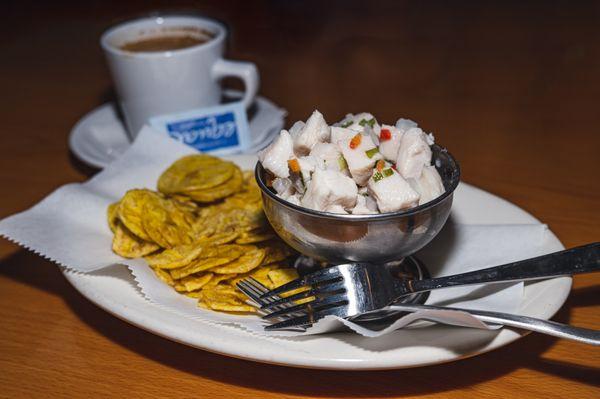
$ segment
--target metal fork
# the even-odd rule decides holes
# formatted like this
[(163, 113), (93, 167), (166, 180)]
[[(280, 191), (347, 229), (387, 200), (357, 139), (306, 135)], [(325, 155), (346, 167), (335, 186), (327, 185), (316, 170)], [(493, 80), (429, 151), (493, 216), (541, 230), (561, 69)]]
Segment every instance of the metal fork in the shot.
[[(385, 320), (390, 323), (407, 313), (425, 310), (447, 310), (465, 312), (470, 314), (481, 321), (488, 324), (497, 324), (545, 334), (561, 338), (574, 340), (583, 343), (595, 345), (600, 345), (600, 331), (576, 327), (551, 321), (526, 316), (497, 312), (478, 310), (415, 304), (402, 304), (400, 305), (394, 305), (394, 310), (390, 310), (386, 312), (380, 317), (366, 322), (362, 322), (355, 319), (353, 321), (358, 324), (368, 325), (374, 322), (381, 322)], [(261, 294), (268, 293), (269, 289), (253, 278), (249, 278), (238, 283), (238, 287), (256, 304), (260, 305), (273, 302), (273, 300), (268, 298), (261, 298)], [(302, 331), (306, 330), (307, 325), (300, 328)], [(428, 320), (427, 315), (423, 315), (422, 319)]]
[[(268, 311), (260, 309), (264, 305), (271, 305), (274, 301), (282, 299), (277, 294), (269, 297), (261, 298), (261, 296), (270, 290), (257, 280), (251, 277), (250, 277), (240, 281), (236, 284), (237, 288), (245, 294), (250, 299), (250, 304), (258, 308), (258, 312), (263, 316), (275, 311), (287, 309), (295, 305), (291, 303), (285, 303), (281, 305), (275, 305), (270, 307)], [(293, 316), (302, 316), (304, 313), (298, 312), (296, 313), (292, 313)], [(302, 326), (295, 326), (301, 329), (306, 329)]]
[[(284, 317), (282, 321), (266, 327), (266, 329), (277, 329), (308, 325), (328, 315), (335, 315), (343, 318), (347, 318), (384, 308), (405, 295), (436, 289), (476, 284), (532, 280), (600, 271), (600, 242), (575, 248), (503, 265), (450, 276), (420, 280), (410, 280), (393, 278), (386, 269), (380, 266), (357, 263), (340, 265), (321, 270), (302, 277), (261, 295), (261, 299), (270, 299), (269, 303), (262, 304), (261, 309), (268, 312), (262, 317), (270, 319)], [(303, 287), (309, 287), (305, 291), (283, 298), (274, 296)], [(314, 297), (306, 303), (295, 304), (296, 300)]]

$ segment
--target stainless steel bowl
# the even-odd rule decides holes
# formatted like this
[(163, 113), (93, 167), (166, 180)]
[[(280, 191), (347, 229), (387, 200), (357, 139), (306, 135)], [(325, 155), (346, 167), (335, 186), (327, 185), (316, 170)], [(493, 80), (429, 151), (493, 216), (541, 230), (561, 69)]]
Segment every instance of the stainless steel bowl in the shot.
[(409, 209), (397, 212), (372, 215), (346, 215), (317, 211), (292, 204), (278, 197), (266, 184), (266, 172), (260, 163), (256, 165), (255, 176), (262, 193), (263, 206), (267, 217), (277, 234), (288, 244), (304, 255), (330, 263), (359, 262), (381, 263), (401, 259), (414, 253), (431, 241), (439, 232), (445, 223), (450, 213), (454, 192), (460, 180), (460, 168), (453, 156), (439, 145), (432, 145), (433, 162), (442, 179), (446, 192), (428, 203)]

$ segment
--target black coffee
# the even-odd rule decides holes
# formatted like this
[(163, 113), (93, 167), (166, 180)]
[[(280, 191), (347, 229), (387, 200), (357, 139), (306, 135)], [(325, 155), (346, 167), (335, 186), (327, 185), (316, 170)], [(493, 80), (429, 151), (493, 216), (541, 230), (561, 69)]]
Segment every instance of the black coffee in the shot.
[(179, 35), (177, 36), (173, 35), (171, 36), (158, 36), (146, 38), (135, 41), (125, 43), (119, 48), (122, 50), (132, 52), (159, 52), (173, 50), (182, 49), (198, 45), (206, 42), (210, 40), (210, 38), (206, 38), (187, 35)]

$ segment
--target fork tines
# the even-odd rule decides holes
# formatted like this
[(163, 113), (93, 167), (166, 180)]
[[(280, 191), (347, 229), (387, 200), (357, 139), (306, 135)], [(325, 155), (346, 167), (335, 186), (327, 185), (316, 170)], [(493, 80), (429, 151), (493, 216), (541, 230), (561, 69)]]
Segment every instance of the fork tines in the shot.
[[(348, 302), (343, 275), (344, 268), (335, 267), (321, 270), (295, 280), (269, 291), (257, 281), (252, 279), (247, 279), (238, 283), (239, 288), (255, 302), (259, 304), (264, 318), (271, 320), (280, 320), (276, 323), (264, 328), (267, 330), (272, 330), (302, 326), (306, 326), (327, 315), (344, 315), (347, 309)], [(295, 294), (290, 291), (305, 289)], [(291, 294), (283, 297), (286, 293)]]
[[(278, 296), (274, 296), (266, 298), (261, 298), (261, 295), (269, 291), (268, 288), (263, 285), (258, 281), (250, 276), (249, 278), (239, 281), (236, 285), (245, 295), (249, 297), (254, 306), (258, 307), (259, 309), (266, 305), (270, 305), (274, 302), (280, 299)], [(275, 310), (285, 309), (287, 306), (279, 304), (272, 307), (277, 309)]]
[[(266, 326), (264, 330), (272, 330), (296, 328), (305, 328), (326, 315), (336, 313), (334, 308), (338, 307), (343, 308), (347, 301), (340, 282), (341, 277), (328, 278), (320, 278), (324, 276), (336, 274), (329, 272), (304, 280), (308, 282), (314, 282), (313, 288), (285, 298), (280, 297), (274, 290), (270, 291), (254, 278), (248, 278), (241, 281), (236, 284), (240, 290), (249, 297), (251, 301), (259, 306), (263, 318), (280, 320), (276, 323)], [(322, 296), (297, 305), (296, 300), (309, 298), (316, 292), (327, 293), (327, 296)], [(279, 287), (278, 289), (285, 293), (293, 289), (299, 284), (299, 279), (286, 286), (293, 288)]]
[[(297, 289), (305, 288), (305, 290), (279, 299), (273, 300), (269, 303), (265, 304), (261, 307), (263, 310), (270, 309), (276, 306), (282, 305), (293, 304), (297, 301), (317, 296), (330, 295), (340, 293), (345, 291), (345, 285), (341, 277), (321, 281), (310, 286), (310, 288), (303, 286)], [(273, 298), (273, 296), (268, 296), (267, 298)], [(305, 304), (311, 301), (304, 301)]]
[[(276, 295), (266, 298), (261, 298), (261, 295), (268, 292), (268, 288), (255, 279), (251, 277), (237, 282), (237, 287), (247, 296), (248, 296), (253, 305), (259, 307), (259, 313), (263, 316), (269, 312), (260, 309), (263, 306), (269, 305), (273, 302), (282, 299)], [(283, 304), (273, 305), (269, 308), (277, 311), (292, 307), (292, 304), (283, 303)], [(291, 314), (296, 317), (302, 316), (302, 314), (292, 312)]]
[(307, 286), (311, 286), (319, 284), (322, 285), (344, 280), (337, 267), (334, 267), (321, 270), (292, 281), (265, 293), (261, 295), (261, 298), (271, 297), (275, 295), (279, 295), (294, 290)]

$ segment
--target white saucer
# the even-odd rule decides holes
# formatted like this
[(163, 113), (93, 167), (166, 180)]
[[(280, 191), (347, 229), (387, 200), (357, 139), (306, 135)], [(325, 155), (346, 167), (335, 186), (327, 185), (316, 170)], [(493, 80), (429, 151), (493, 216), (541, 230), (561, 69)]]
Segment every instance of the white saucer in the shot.
[[(309, 368), (356, 370), (406, 368), (447, 362), (484, 353), (503, 346), (520, 338), (524, 332), (507, 328), (491, 331), (436, 325), (424, 328), (399, 330), (378, 338), (366, 338), (354, 333), (338, 333), (292, 338), (265, 338), (234, 327), (224, 326), (187, 318), (153, 304), (143, 297), (128, 269), (124, 265), (86, 274), (62, 270), (69, 282), (87, 298), (110, 313), (134, 325), (168, 339), (195, 347), (229, 356), (267, 363)], [(462, 182), (455, 192), (452, 213), (453, 222), (468, 224), (519, 224), (540, 223), (536, 218), (508, 201)], [(571, 277), (563, 277), (525, 283), (519, 314), (546, 319), (552, 317), (565, 301), (571, 289)], [(543, 243), (543, 251), (550, 253), (564, 248), (555, 235), (549, 231)], [(242, 155), (227, 157), (245, 169), (252, 168), (256, 162), (256, 156)]]
[[(97, 107), (79, 120), (70, 133), (69, 146), (77, 158), (89, 165), (101, 169), (117, 158), (130, 146), (131, 142), (115, 103), (110, 102)], [(255, 103), (256, 108), (249, 121), (249, 125), (254, 144), (246, 152), (254, 153), (268, 145), (284, 126), (284, 120), (286, 112), (264, 97), (257, 97)], [(242, 93), (231, 90), (225, 93), (230, 97), (238, 97)]]

